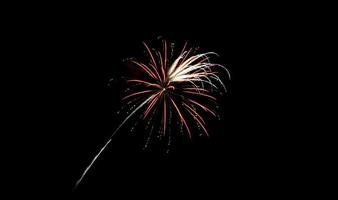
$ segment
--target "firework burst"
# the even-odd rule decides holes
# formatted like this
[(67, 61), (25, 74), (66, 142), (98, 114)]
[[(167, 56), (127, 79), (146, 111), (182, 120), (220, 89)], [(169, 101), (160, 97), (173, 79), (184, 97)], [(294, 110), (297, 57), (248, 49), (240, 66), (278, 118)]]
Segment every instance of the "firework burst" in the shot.
[[(138, 112), (141, 119), (147, 120), (149, 125), (153, 120), (155, 115), (159, 123), (159, 134), (164, 137), (171, 134), (169, 129), (173, 120), (173, 116), (176, 116), (180, 124), (186, 131), (189, 137), (192, 138), (191, 125), (201, 128), (206, 136), (209, 136), (203, 116), (204, 112), (216, 117), (216, 111), (209, 105), (214, 105), (216, 98), (212, 93), (222, 87), (226, 92), (226, 89), (218, 74), (217, 68), (224, 69), (230, 79), (230, 74), (224, 66), (210, 62), (210, 56), (218, 56), (213, 52), (194, 54), (194, 49), (191, 48), (187, 49), (187, 43), (185, 43), (180, 53), (177, 57), (173, 57), (173, 48), (168, 48), (167, 42), (164, 39), (161, 51), (150, 49), (148, 45), (144, 43), (145, 48), (148, 55), (148, 62), (142, 62), (134, 60), (129, 61), (142, 72), (142, 76), (137, 78), (131, 78), (127, 80), (129, 86), (127, 95), (121, 100), (128, 101), (126, 105), (132, 105), (126, 117), (113, 133), (107, 142), (95, 157), (77, 182), (75, 188), (80, 183), (87, 172), (101, 153), (111, 141), (116, 132), (133, 116)], [(154, 123), (151, 127), (150, 134), (154, 131)], [(159, 121), (158, 116), (161, 116)], [(149, 135), (147, 142), (149, 142)]]

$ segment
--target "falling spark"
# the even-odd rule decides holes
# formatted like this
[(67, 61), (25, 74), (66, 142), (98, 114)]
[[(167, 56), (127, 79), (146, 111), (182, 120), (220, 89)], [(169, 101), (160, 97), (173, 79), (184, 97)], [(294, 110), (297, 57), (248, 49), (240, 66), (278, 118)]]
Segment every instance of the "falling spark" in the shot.
[[(170, 45), (171, 50), (168, 58), (168, 48), (167, 42), (163, 39), (163, 51), (151, 50), (147, 44), (143, 42), (149, 58), (149, 62), (145, 63), (133, 60), (129, 61), (142, 72), (142, 78), (133, 78), (126, 81), (132, 85), (128, 89), (128, 94), (122, 99), (123, 101), (130, 100), (127, 104), (134, 103), (126, 117), (109, 138), (108, 140), (83, 173), (80, 178), (76, 183), (74, 189), (79, 185), (84, 177), (103, 151), (111, 141), (113, 137), (128, 120), (139, 111), (143, 110), (141, 114), (141, 119), (148, 120), (147, 126), (151, 126), (151, 130), (145, 145), (145, 149), (149, 145), (149, 141), (154, 130), (154, 124), (150, 125), (155, 114), (161, 113), (155, 116), (161, 116), (161, 126), (158, 137), (164, 137), (169, 133), (169, 143), (171, 143), (170, 128), (173, 115), (177, 117), (181, 125), (181, 131), (183, 127), (188, 133), (189, 138), (192, 138), (191, 126), (190, 123), (194, 123), (197, 127), (201, 128), (206, 136), (209, 136), (206, 126), (206, 122), (202, 116), (202, 112), (208, 113), (216, 118), (216, 112), (211, 108), (208, 101), (215, 102), (216, 98), (211, 94), (214, 89), (218, 90), (217, 85), (221, 85), (226, 92), (225, 86), (218, 74), (216, 68), (221, 68), (225, 70), (230, 80), (230, 73), (223, 65), (210, 63), (210, 57), (217, 54), (213, 52), (204, 53), (193, 55), (193, 48), (187, 49), (187, 43), (185, 43), (181, 53), (173, 60), (173, 44)], [(136, 101), (142, 99), (141, 101)]]

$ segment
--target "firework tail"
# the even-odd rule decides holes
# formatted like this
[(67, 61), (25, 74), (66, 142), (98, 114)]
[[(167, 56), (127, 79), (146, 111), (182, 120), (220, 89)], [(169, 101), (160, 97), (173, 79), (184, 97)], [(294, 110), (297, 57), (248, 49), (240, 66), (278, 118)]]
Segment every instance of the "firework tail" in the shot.
[(147, 99), (134, 110), (131, 114), (127, 116), (124, 120), (116, 129), (109, 138), (107, 142), (105, 144), (101, 149), (97, 155), (96, 155), (88, 166), (82, 174), (81, 176), (76, 183), (73, 189), (74, 191), (82, 181), (84, 177), (95, 162), (100, 155), (105, 149), (111, 141), (113, 136), (117, 133), (120, 128), (127, 122), (129, 118), (133, 115), (148, 102), (151, 98), (150, 96), (148, 99)]

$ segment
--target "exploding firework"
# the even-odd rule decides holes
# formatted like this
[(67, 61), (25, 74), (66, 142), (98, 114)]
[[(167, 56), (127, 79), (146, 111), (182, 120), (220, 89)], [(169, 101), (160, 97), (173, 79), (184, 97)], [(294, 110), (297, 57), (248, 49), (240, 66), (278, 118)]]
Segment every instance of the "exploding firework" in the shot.
[[(224, 69), (230, 79), (230, 74), (224, 66), (210, 62), (210, 56), (218, 56), (213, 52), (195, 54), (193, 48), (187, 48), (186, 42), (177, 57), (173, 57), (173, 47), (168, 48), (167, 42), (164, 39), (161, 51), (150, 49), (148, 45), (144, 43), (145, 48), (148, 55), (148, 62), (142, 62), (130, 59), (130, 63), (141, 72), (141, 77), (131, 78), (127, 80), (129, 85), (127, 95), (121, 100), (128, 101), (125, 105), (131, 105), (127, 115), (110, 137), (106, 143), (85, 170), (75, 186), (76, 188), (95, 161), (111, 141), (113, 137), (124, 124), (133, 116), (137, 113), (141, 119), (147, 120), (150, 125), (154, 120), (155, 115), (158, 123), (158, 132), (161, 137), (170, 136), (171, 131), (167, 129), (171, 127), (173, 115), (177, 118), (182, 128), (183, 126), (189, 138), (192, 138), (192, 126), (196, 126), (202, 130), (206, 136), (209, 136), (203, 114), (206, 113), (216, 117), (216, 112), (210, 105), (215, 105), (216, 97), (211, 94), (221, 87), (226, 91), (224, 84), (221, 80), (217, 68)], [(151, 125), (150, 135), (152, 133), (155, 125)], [(146, 145), (148, 144), (150, 136), (149, 135)]]

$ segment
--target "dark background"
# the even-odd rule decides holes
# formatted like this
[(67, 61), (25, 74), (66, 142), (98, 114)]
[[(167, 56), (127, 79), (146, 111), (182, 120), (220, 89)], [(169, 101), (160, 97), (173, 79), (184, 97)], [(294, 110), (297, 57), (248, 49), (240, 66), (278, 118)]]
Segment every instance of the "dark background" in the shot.
[[(22, 86), (27, 111), (25, 126), (31, 128), (34, 134), (24, 136), (35, 142), (27, 144), (35, 150), (27, 156), (26, 164), (35, 161), (34, 170), (28, 174), (27, 185), (38, 182), (38, 186), (31, 190), (45, 192), (54, 195), (66, 193), (76, 196), (91, 194), (113, 197), (122, 196), (154, 197), (165, 196), (179, 197), (183, 195), (213, 195), (218, 196), (264, 194), (271, 192), (280, 193), (284, 191), (297, 190), (297, 184), (304, 170), (300, 164), (304, 158), (304, 151), (299, 144), (302, 136), (294, 133), (298, 128), (291, 129), (289, 125), (298, 123), (295, 115), (291, 115), (289, 103), (293, 101), (291, 91), (287, 90), (293, 79), (288, 71), (297, 70), (291, 67), (290, 62), (296, 54), (291, 44), (297, 35), (294, 24), (286, 24), (287, 16), (273, 5), (269, 10), (262, 9), (259, 4), (234, 7), (221, 4), (205, 4), (194, 7), (190, 5), (153, 7), (149, 6), (114, 6), (102, 9), (93, 8), (89, 5), (58, 9), (52, 8), (30, 13), (28, 18), (20, 17), (20, 31), (27, 33), (21, 38), (30, 68), (22, 70), (31, 76), (30, 81)], [(210, 119), (208, 126), (211, 137), (202, 139), (194, 136), (192, 141), (185, 141), (173, 147), (169, 154), (165, 154), (165, 147), (151, 147), (146, 150), (142, 150), (144, 143), (129, 134), (130, 122), (125, 125), (90, 170), (76, 191), (72, 191), (75, 182), (121, 121), (116, 112), (120, 108), (124, 87), (123, 76), (127, 75), (126, 64), (122, 61), (129, 57), (139, 57), (143, 55), (142, 41), (155, 42), (158, 35), (181, 46), (185, 40), (205, 51), (214, 51), (220, 54), (219, 62), (227, 66), (233, 79), (225, 81), (229, 92), (219, 99), (221, 120)], [(145, 135), (139, 129), (136, 134)], [(109, 86), (110, 78), (115, 79)]]

